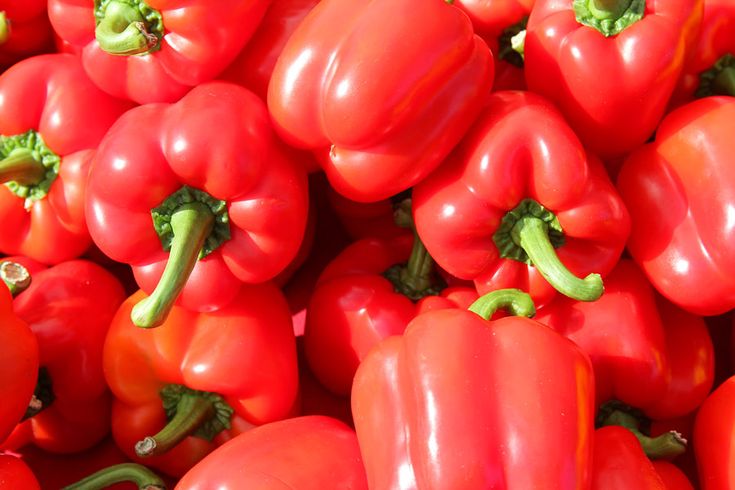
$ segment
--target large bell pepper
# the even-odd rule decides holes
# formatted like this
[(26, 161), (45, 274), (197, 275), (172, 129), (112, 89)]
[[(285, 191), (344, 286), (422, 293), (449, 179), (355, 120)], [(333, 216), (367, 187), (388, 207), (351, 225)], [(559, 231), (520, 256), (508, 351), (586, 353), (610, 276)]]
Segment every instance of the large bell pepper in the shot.
[(696, 410), (710, 391), (714, 378), (714, 348), (703, 318), (683, 311), (657, 296), (640, 269), (631, 260), (623, 259), (606, 278), (604, 294), (593, 303), (575, 301), (567, 298), (560, 298), (540, 310), (534, 319), (553, 328), (580, 346), (591, 358), (595, 372), (596, 396), (598, 405), (614, 399), (639, 409), (651, 418), (670, 419), (682, 416)]
[(0, 454), (0, 489), (5, 490), (13, 490), (17, 489), (30, 490), (40, 490), (41, 488), (39, 483), (31, 469), (20, 458), (10, 455)]
[(271, 0), (219, 0), (215, 2), (204, 0), (103, 0), (83, 2), (76, 0), (49, 0), (49, 16), (56, 33), (64, 40), (82, 50), (82, 60), (89, 77), (103, 90), (113, 95), (140, 103), (159, 102), (175, 102), (195, 86), (213, 79), (232, 61), (256, 29)]
[(368, 3), (322, 0), (302, 21), (287, 42), (275, 66), (268, 91), (268, 106), (280, 135), (291, 145), (320, 151), (323, 155), (321, 162), (333, 187), (348, 198), (359, 201), (381, 200), (407, 189), (428, 175), (457, 143), (479, 112), (493, 79), (492, 55), (483, 41), (473, 33), (469, 18), (455, 7), (441, 0), (376, 0)]
[(408, 326), (404, 335), (388, 337), (371, 351), (358, 368), (352, 389), (352, 404), (355, 426), (371, 489), (441, 488), (445, 490), (479, 488), (513, 489), (518, 488), (580, 489), (589, 488), (592, 451), (594, 392), (592, 368), (589, 359), (576, 345), (542, 324), (521, 316), (511, 316), (492, 321), (486, 321), (498, 307), (510, 307), (513, 314), (532, 315), (533, 307), (529, 297), (520, 291), (499, 290), (480, 298), (470, 309), (443, 309), (418, 315)]
[(256, 95), (244, 88), (227, 82), (212, 82), (197, 86), (176, 104), (151, 104), (130, 110), (111, 129), (100, 146), (88, 182), (87, 213), (90, 232), (97, 246), (112, 259), (132, 265), (136, 281), (149, 296), (133, 310), (136, 325), (148, 327), (160, 325), (175, 302), (195, 311), (210, 311), (225, 306), (236, 297), (244, 283), (259, 283), (273, 278), (286, 267), (296, 255), (305, 231), (308, 208), (307, 180), (304, 171), (288, 160), (272, 132), (265, 104)]
[(113, 275), (98, 265), (84, 260), (72, 260), (34, 273), (29, 287), (14, 299), (15, 313), (28, 324), (38, 340), (40, 368), (34, 374), (37, 380), (33, 403), (27, 405), (26, 419), (15, 427), (13, 434), (1, 446), (11, 449), (32, 443), (48, 451), (60, 453), (71, 453), (89, 448), (104, 438), (110, 431), (110, 395), (102, 370), (102, 348), (111, 320), (124, 298), (123, 288)]
[(304, 416), (272, 423), (256, 428), (235, 438), (213, 452), (188, 472), (177, 484), (176, 490), (204, 490), (212, 488), (285, 488), (303, 490), (319, 490), (327, 488), (359, 490), (368, 488), (363, 464), (354, 431), (338, 420), (323, 416)]
[(0, 71), (4, 70), (22, 59), (30, 56), (53, 51), (54, 46), (52, 30), (47, 13), (47, 0), (26, 0), (22, 1), (2, 0), (0, 4)]
[(683, 73), (672, 97), (671, 106), (678, 106), (691, 100), (695, 97), (702, 97), (714, 95), (726, 95), (735, 96), (735, 3), (729, 0), (704, 0), (704, 14), (698, 41), (689, 60), (684, 66)]
[(114, 318), (104, 347), (104, 364), (105, 376), (115, 398), (112, 411), (112, 433), (119, 447), (135, 461), (158, 469), (172, 476), (180, 476), (212, 450), (235, 435), (256, 425), (284, 418), (295, 412), (298, 388), (298, 376), (295, 340), (287, 304), (280, 290), (270, 283), (243, 286), (230, 305), (210, 313), (197, 313), (175, 306), (161, 328), (150, 330), (137, 328), (130, 320), (131, 309), (145, 296), (141, 291), (126, 299)]
[(702, 490), (731, 490), (735, 485), (735, 446), (732, 442), (735, 426), (735, 376), (725, 381), (707, 398), (698, 411), (695, 422), (693, 441), (697, 462), (700, 483)]
[(595, 431), (594, 440), (594, 451), (591, 490), (675, 490), (667, 488), (653, 465), (644, 452), (636, 437), (626, 428), (619, 426), (606, 426)]
[(729, 163), (735, 148), (731, 127), (735, 112), (735, 98), (722, 96), (702, 99), (686, 104), (668, 115), (658, 128), (655, 141), (632, 153), (625, 161), (618, 177), (617, 185), (631, 215), (632, 229), (627, 248), (655, 288), (668, 299), (682, 308), (699, 315), (714, 315), (724, 313), (735, 307), (735, 277), (728, 272), (735, 259), (735, 228), (732, 224), (735, 217), (735, 167)]
[(4, 226), (0, 238), (0, 253), (25, 255), (45, 263), (57, 263), (79, 257), (92, 242), (85, 223), (84, 200), (87, 175), (94, 150), (110, 126), (131, 104), (114, 98), (99, 90), (86, 76), (78, 59), (68, 53), (38, 56), (20, 62), (0, 76), (0, 181), (6, 185), (0, 185), (0, 222)]
[(0, 300), (0, 359), (0, 386), (2, 386), (2, 403), (0, 403), (0, 444), (4, 441), (11, 433), (23, 416), (27, 409), (35, 388), (39, 365), (39, 352), (37, 339), (27, 324), (14, 313), (11, 291), (5, 286), (4, 282), (17, 291), (20, 285), (28, 286), (28, 273), (17, 264), (8, 261), (0, 263)]
[(602, 278), (618, 261), (629, 233), (629, 216), (622, 201), (599, 161), (587, 153), (561, 115), (550, 102), (537, 95), (526, 92), (497, 92), (490, 97), (484, 112), (444, 165), (427, 179), (415, 187), (413, 193), (414, 217), (418, 234), (435, 261), (452, 275), (474, 281), (480, 294), (496, 289), (512, 287), (528, 291), (539, 307), (553, 299), (558, 291), (575, 299), (592, 301), (603, 293)]
[(622, 156), (646, 141), (656, 129), (682, 71), (685, 58), (695, 42), (702, 16), (703, 0), (636, 1), (626, 0), (599, 0), (581, 1), (537, 0), (528, 21), (524, 48), (526, 81), (529, 89), (547, 97), (558, 106), (587, 149), (603, 158)]

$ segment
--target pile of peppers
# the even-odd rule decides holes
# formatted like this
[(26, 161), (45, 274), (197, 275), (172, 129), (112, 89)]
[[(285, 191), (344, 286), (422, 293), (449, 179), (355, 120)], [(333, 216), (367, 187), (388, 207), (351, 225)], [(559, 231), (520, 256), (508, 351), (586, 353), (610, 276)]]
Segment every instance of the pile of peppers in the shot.
[(351, 490), (735, 490), (735, 2), (729, 0), (64, 0), (0, 1), (0, 490), (176, 489)]

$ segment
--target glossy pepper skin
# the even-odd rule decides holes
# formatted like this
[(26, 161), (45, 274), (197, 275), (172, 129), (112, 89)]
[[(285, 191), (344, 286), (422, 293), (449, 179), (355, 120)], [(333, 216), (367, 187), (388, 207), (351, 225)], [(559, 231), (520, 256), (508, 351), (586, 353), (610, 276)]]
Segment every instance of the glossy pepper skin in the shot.
[(15, 457), (10, 455), (0, 454), (0, 489), (5, 490), (14, 490), (18, 489), (29, 490), (40, 490), (41, 488), (39, 483), (35, 476), (29, 467), (25, 464), (21, 458)]
[(662, 481), (666, 490), (694, 490), (694, 487), (684, 472), (671, 462), (663, 460), (656, 460), (652, 462), (659, 477)]
[[(14, 299), (14, 308), (18, 316), (27, 322), (37, 339), (39, 347), (39, 365), (46, 373), (34, 373), (41, 383), (51, 382), (39, 397), (45, 403), (42, 410), (18, 425), (3, 447), (12, 449), (31, 443), (48, 451), (58, 453), (73, 453), (92, 447), (106, 436), (110, 429), (110, 395), (102, 370), (102, 347), (113, 316), (124, 299), (124, 291), (118, 280), (102, 267), (86, 260), (72, 260), (34, 273), (31, 285)], [(50, 390), (51, 396), (45, 399)]]
[(340, 488), (358, 490), (368, 488), (359, 448), (354, 431), (338, 420), (323, 416), (303, 416), (263, 425), (235, 438), (213, 452), (198, 464), (179, 481), (175, 490), (200, 490), (215, 488), (224, 490), (244, 488), (286, 488), (302, 490), (317, 490), (327, 488)]
[[(96, 245), (112, 259), (132, 265), (136, 280), (145, 293), (154, 295), (149, 304), (150, 310), (136, 311), (137, 325), (147, 326), (159, 325), (173, 302), (196, 311), (212, 311), (231, 303), (245, 283), (260, 283), (273, 278), (286, 267), (297, 254), (306, 226), (308, 203), (307, 181), (304, 171), (287, 159), (272, 131), (265, 104), (245, 88), (226, 82), (211, 82), (197, 86), (176, 104), (151, 104), (131, 110), (115, 124), (102, 142), (90, 174), (87, 201), (88, 225)], [(195, 223), (182, 232), (173, 227), (180, 210)]]
[(593, 303), (576, 301), (561, 297), (540, 310), (534, 319), (551, 327), (577, 344), (590, 356), (595, 372), (596, 396), (598, 405), (614, 399), (641, 410), (651, 418), (670, 419), (682, 416), (696, 410), (710, 391), (714, 378), (714, 348), (704, 321), (701, 317), (683, 311), (656, 295), (642, 271), (630, 259), (622, 259), (605, 279), (605, 294)]
[(735, 170), (728, 162), (735, 148), (730, 126), (735, 114), (735, 100), (731, 97), (709, 97), (685, 105), (668, 115), (657, 130), (656, 140), (631, 154), (624, 163), (616, 183), (632, 217), (632, 229), (627, 248), (657, 290), (665, 297), (685, 310), (701, 315), (715, 315), (727, 312), (735, 306), (735, 279), (726, 273), (735, 257), (735, 230), (730, 224), (732, 217)]
[(735, 377), (731, 377), (718, 387), (707, 399), (702, 405), (696, 416), (693, 440), (697, 462), (699, 479), (702, 490), (725, 490), (733, 488), (735, 484), (735, 447), (731, 444), (732, 436), (735, 431), (735, 414), (732, 409), (735, 404)]
[(0, 383), (3, 401), (0, 405), (0, 444), (9, 436), (23, 416), (27, 409), (35, 388), (39, 364), (39, 351), (37, 339), (26, 322), (19, 318), (13, 310), (13, 299), (9, 290), (4, 283), (0, 281), (0, 344), (0, 357), (3, 361), (0, 365)]
[(4, 70), (20, 60), (30, 56), (53, 51), (54, 46), (53, 39), (53, 32), (46, 12), (47, 0), (24, 0), (23, 2), (10, 0), (1, 0), (0, 5), (0, 70)]
[(349, 396), (355, 371), (372, 347), (388, 336), (402, 334), (409, 322), (425, 309), (442, 302), (450, 303), (455, 298), (465, 309), (478, 297), (473, 287), (446, 288), (446, 283), (431, 268), (419, 277), (401, 281), (400, 268), (406, 269), (414, 241), (412, 234), (405, 232), (402, 236), (391, 239), (368, 238), (352, 243), (325, 268), (316, 285), (308, 305), (304, 335), (305, 352), (310, 368), (322, 384), (335, 393)]
[(479, 112), (480, 104), (492, 85), (493, 75), (492, 56), (484, 42), (474, 34), (468, 18), (454, 6), (440, 0), (376, 1), (366, 3), (322, 0), (304, 19), (287, 42), (275, 66), (268, 91), (268, 106), (278, 132), (290, 144), (322, 153), (321, 163), (333, 188), (350, 199), (365, 202), (381, 200), (409, 188), (434, 170), (465, 132)]
[(496, 488), (589, 489), (593, 426), (594, 384), (590, 360), (578, 347), (549, 328), (528, 318), (512, 316), (489, 322), (471, 311), (458, 309), (442, 309), (417, 316), (408, 326), (404, 334), (387, 338), (372, 350), (357, 369), (352, 392), (352, 406), (355, 426), (371, 489), (439, 488), (443, 489)]
[[(161, 328), (150, 330), (138, 329), (130, 320), (130, 309), (145, 295), (139, 291), (124, 302), (114, 318), (104, 347), (104, 364), (105, 376), (115, 398), (112, 411), (112, 433), (119, 447), (135, 461), (160, 470), (172, 476), (180, 476), (216, 447), (235, 435), (256, 425), (285, 418), (293, 413), (298, 391), (298, 376), (295, 340), (287, 304), (282, 294), (273, 284), (265, 283), (257, 286), (244, 286), (230, 305), (211, 313), (198, 313), (175, 307)], [(167, 414), (162, 403), (161, 391), (172, 384), (188, 392), (199, 390), (219, 397), (215, 404), (215, 417), (228, 420), (227, 424), (217, 425), (207, 434), (212, 440), (183, 434), (183, 441), (159, 441), (163, 453), (140, 457), (135, 450), (136, 442), (159, 432), (167, 422)], [(211, 413), (206, 423), (215, 423)]]
[(696, 98), (714, 95), (735, 95), (735, 4), (727, 0), (704, 0), (704, 13), (700, 32), (697, 43), (694, 47), (692, 55), (684, 67), (683, 73), (671, 100), (670, 106), (679, 106)]
[[(440, 169), (413, 189), (414, 216), (417, 232), (437, 264), (454, 276), (473, 281), (481, 294), (491, 290), (513, 287), (528, 291), (538, 307), (551, 301), (559, 290), (578, 299), (592, 300), (603, 292), (600, 276), (607, 274), (618, 261), (628, 236), (630, 224), (627, 210), (599, 161), (586, 152), (572, 131), (552, 104), (539, 96), (528, 92), (497, 92), (490, 97), (482, 115)], [(555, 248), (551, 249), (547, 244), (540, 261), (530, 258), (529, 250), (519, 233), (537, 225)], [(554, 276), (556, 285), (552, 286), (548, 278)]]
[(626, 490), (634, 488), (638, 490), (673, 490), (666, 487), (653, 465), (644, 452), (635, 436), (626, 428), (618, 426), (607, 426), (596, 430), (594, 436), (594, 451), (591, 490)]
[(172, 0), (110, 0), (83, 2), (76, 0), (49, 0), (49, 16), (54, 29), (63, 40), (81, 50), (84, 67), (90, 78), (103, 90), (117, 97), (132, 100), (141, 104), (156, 102), (175, 102), (195, 86), (213, 79), (232, 61), (256, 29), (271, 0), (225, 0), (214, 3), (203, 0), (192, 1)]
[[(696, 40), (703, 9), (703, 0), (686, 0), (633, 2), (613, 1), (573, 2), (569, 0), (537, 0), (529, 18), (525, 43), (525, 71), (528, 88), (547, 97), (557, 105), (586, 148), (604, 159), (621, 156), (641, 145), (651, 136), (663, 115), (683, 67), (688, 52)], [(621, 19), (616, 25), (628, 27), (605, 36), (602, 31), (579, 22), (575, 16), (577, 4), (603, 6), (608, 3), (609, 22)], [(586, 15), (600, 22), (591, 12), (592, 8), (586, 8)], [(623, 18), (640, 10), (641, 17)], [(604, 6), (597, 15), (603, 17)]]
[(25, 255), (49, 265), (79, 257), (92, 244), (85, 221), (84, 202), (87, 176), (94, 151), (107, 130), (132, 104), (114, 98), (99, 90), (86, 76), (78, 59), (69, 53), (35, 56), (15, 65), (0, 76), (0, 137), (3, 147), (0, 153), (0, 187), (0, 221), (3, 227), (0, 237), (0, 252), (9, 255)]

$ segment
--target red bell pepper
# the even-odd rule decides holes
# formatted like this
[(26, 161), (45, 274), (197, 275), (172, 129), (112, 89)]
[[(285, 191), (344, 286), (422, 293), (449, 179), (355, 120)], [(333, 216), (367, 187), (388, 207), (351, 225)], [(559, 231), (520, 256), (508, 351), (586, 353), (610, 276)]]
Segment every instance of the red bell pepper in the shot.
[(109, 127), (131, 104), (113, 98), (96, 88), (86, 76), (78, 59), (72, 55), (55, 54), (38, 56), (18, 63), (0, 76), (0, 182), (6, 185), (0, 185), (0, 222), (4, 226), (0, 238), (0, 253), (25, 255), (42, 262), (52, 264), (76, 258), (92, 243), (85, 223), (84, 200), (87, 175), (94, 150)]
[(160, 325), (175, 302), (195, 311), (211, 311), (225, 306), (235, 298), (245, 283), (258, 283), (271, 279), (284, 269), (295, 256), (303, 238), (307, 218), (308, 196), (305, 172), (286, 158), (272, 132), (265, 104), (245, 88), (226, 82), (211, 82), (195, 88), (176, 104), (152, 104), (131, 110), (115, 124), (101, 144), (91, 171), (88, 184), (87, 213), (90, 232), (97, 246), (112, 259), (131, 264), (138, 284), (150, 296), (133, 310), (136, 325), (147, 327)]
[(7, 490), (15, 490), (19, 489), (28, 490), (41, 490), (40, 484), (31, 470), (20, 458), (9, 455), (0, 454), (0, 489)]
[(710, 391), (714, 378), (714, 348), (703, 318), (684, 312), (657, 296), (639, 268), (632, 261), (623, 259), (606, 278), (606, 291), (595, 303), (581, 302), (560, 298), (540, 310), (534, 319), (553, 328), (576, 343), (590, 356), (595, 370), (596, 396), (598, 405), (614, 398), (638, 409), (651, 418), (671, 419), (692, 412), (700, 405)]
[[(2, 386), (2, 403), (0, 403), (0, 444), (9, 436), (27, 409), (35, 388), (39, 364), (39, 350), (37, 341), (29, 326), (14, 313), (11, 291), (0, 282), (0, 352), (0, 386)], [(9, 287), (15, 291), (28, 286), (28, 272), (16, 263), (4, 261), (0, 265), (0, 277)]]
[(670, 301), (695, 314), (715, 316), (735, 308), (735, 277), (728, 273), (735, 256), (735, 229), (732, 225), (735, 214), (735, 167), (729, 164), (730, 155), (735, 151), (735, 141), (730, 130), (735, 113), (735, 100), (731, 97), (710, 97), (684, 105), (668, 115), (657, 130), (656, 140), (632, 153), (625, 162), (618, 177), (617, 185), (631, 215), (632, 229), (627, 246), (630, 253), (643, 270), (654, 287)]
[(27, 0), (21, 1), (4, 0), (0, 2), (0, 72), (24, 58), (43, 53), (52, 52), (54, 48), (53, 33), (47, 14), (47, 0)]
[(281, 53), (288, 39), (299, 24), (310, 11), (318, 4), (320, 0), (278, 0), (272, 2), (253, 36), (235, 59), (218, 78), (241, 84), (254, 92), (264, 100), (267, 96), (268, 85), (278, 57)]
[(365, 3), (323, 0), (302, 21), (287, 42), (275, 66), (269, 87), (268, 106), (279, 134), (290, 144), (324, 153), (321, 163), (334, 189), (352, 200), (369, 202), (387, 198), (412, 186), (433, 171), (459, 140), (478, 113), (493, 80), (492, 56), (484, 42), (476, 36), (466, 15), (442, 0), (377, 0)]
[(644, 452), (636, 437), (626, 428), (619, 426), (606, 426), (595, 431), (594, 440), (594, 451), (591, 490), (673, 490), (666, 487), (653, 465)]
[(695, 42), (702, 16), (703, 0), (636, 1), (624, 0), (599, 0), (581, 1), (537, 0), (529, 18), (524, 48), (526, 81), (529, 89), (547, 97), (558, 106), (587, 149), (603, 158), (622, 156), (644, 143), (656, 129), (683, 68), (685, 58)]
[(474, 281), (480, 293), (502, 288), (515, 287), (528, 291), (539, 307), (553, 299), (557, 291), (580, 300), (590, 301), (598, 298), (603, 290), (601, 277), (607, 274), (618, 261), (629, 233), (629, 217), (623, 203), (598, 160), (587, 154), (572, 131), (552, 104), (537, 95), (526, 92), (497, 92), (490, 97), (484, 112), (449, 159), (438, 171), (415, 187), (413, 193), (414, 217), (418, 233), (433, 259), (453, 276)]
[(666, 490), (694, 490), (692, 484), (683, 471), (671, 462), (663, 460), (657, 460), (652, 462), (653, 465)]
[(446, 288), (446, 282), (434, 271), (433, 262), (420, 242), (415, 241), (411, 233), (390, 239), (367, 238), (351, 244), (325, 268), (315, 287), (308, 306), (304, 334), (305, 352), (310, 368), (321, 383), (335, 393), (349, 396), (355, 371), (372, 347), (388, 336), (402, 334), (409, 322), (424, 310), (423, 303), (439, 296), (443, 298), (464, 297), (461, 307), (466, 308), (478, 297), (474, 288), (462, 287)]
[(713, 392), (701, 406), (696, 416), (693, 440), (697, 460), (699, 479), (702, 490), (731, 490), (735, 484), (735, 445), (731, 444), (735, 430), (735, 376), (728, 379)]
[(259, 427), (239, 436), (216, 450), (185, 475), (176, 486), (176, 490), (203, 490), (213, 488), (290, 488), (302, 490), (321, 490), (327, 488), (340, 488), (358, 490), (368, 488), (360, 453), (354, 431), (338, 420), (322, 416), (305, 416), (272, 423)]
[(475, 488), (532, 488), (567, 489), (588, 488), (592, 450), (594, 395), (592, 368), (588, 357), (574, 344), (547, 327), (527, 318), (516, 316), (487, 321), (497, 307), (510, 307), (514, 314), (533, 315), (533, 305), (527, 295), (517, 290), (499, 290), (482, 297), (469, 310), (445, 309), (418, 315), (408, 326), (404, 334), (387, 338), (371, 351), (358, 368), (352, 389), (352, 406), (356, 430), (371, 489), (418, 488), (464, 489)]
[(17, 315), (28, 324), (38, 340), (40, 368), (32, 375), (37, 379), (34, 404), (30, 405), (24, 421), (15, 427), (14, 433), (1, 445), (6, 449), (15, 449), (31, 442), (48, 451), (62, 453), (78, 452), (92, 446), (104, 438), (110, 430), (110, 395), (102, 371), (102, 346), (112, 318), (124, 298), (123, 288), (113, 275), (94, 263), (81, 260), (72, 260), (33, 274), (31, 285), (14, 299), (14, 308)]
[(195, 86), (213, 79), (232, 61), (256, 29), (271, 0), (224, 0), (213, 2), (202, 0), (187, 1), (177, 0), (106, 0), (82, 3), (78, 0), (49, 0), (49, 16), (54, 29), (62, 39), (81, 49), (84, 67), (91, 79), (101, 88), (112, 95), (141, 103), (158, 102), (175, 102)]
[(713, 95), (726, 95), (735, 96), (735, 4), (729, 0), (704, 0), (704, 14), (697, 44), (694, 49), (692, 57), (684, 66), (683, 73), (674, 93), (670, 105), (675, 107), (690, 101), (695, 97), (703, 97)]
[(235, 435), (254, 426), (286, 417), (294, 413), (298, 389), (298, 377), (295, 341), (287, 304), (280, 290), (270, 283), (242, 287), (231, 305), (210, 313), (197, 313), (175, 306), (161, 328), (152, 330), (138, 329), (130, 320), (131, 309), (145, 296), (141, 291), (126, 299), (114, 318), (104, 348), (105, 377), (115, 397), (112, 412), (112, 433), (119, 447), (134, 461), (156, 468), (172, 476), (180, 476), (213, 449)]
[(326, 190), (329, 202), (343, 227), (350, 237), (356, 240), (364, 238), (391, 238), (405, 234), (405, 229), (396, 224), (394, 214), (397, 205), (396, 196), (388, 199), (367, 203), (353, 201), (339, 194), (331, 186)]

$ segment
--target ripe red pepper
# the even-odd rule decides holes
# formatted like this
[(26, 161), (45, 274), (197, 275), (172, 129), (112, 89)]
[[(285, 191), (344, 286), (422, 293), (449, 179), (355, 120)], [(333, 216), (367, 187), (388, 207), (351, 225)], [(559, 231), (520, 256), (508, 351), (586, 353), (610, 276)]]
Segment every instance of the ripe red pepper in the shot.
[(49, 17), (56, 32), (64, 40), (81, 49), (83, 64), (90, 78), (101, 88), (114, 96), (142, 103), (159, 102), (175, 102), (195, 86), (213, 79), (232, 61), (256, 29), (271, 0), (222, 0), (213, 3), (205, 0), (184, 1), (154, 0), (104, 0), (92, 2), (80, 2), (76, 0), (49, 0)]
[(684, 472), (672, 463), (664, 460), (651, 461), (666, 490), (694, 490), (694, 488)]
[(352, 239), (373, 238), (390, 238), (405, 234), (405, 229), (396, 225), (394, 214), (396, 207), (395, 196), (389, 199), (366, 203), (353, 201), (341, 195), (330, 186), (326, 190), (330, 204), (344, 229)]
[(652, 418), (669, 419), (679, 417), (696, 410), (710, 391), (714, 378), (714, 348), (703, 318), (684, 312), (665, 300), (658, 298), (642, 272), (632, 261), (623, 259), (606, 278), (605, 293), (594, 303), (573, 301), (567, 298), (560, 298), (540, 310), (534, 319), (553, 328), (580, 346), (591, 358), (595, 372), (596, 396), (598, 405), (614, 399), (639, 409)]
[(230, 305), (211, 313), (197, 313), (175, 306), (161, 328), (152, 330), (138, 329), (130, 320), (131, 309), (145, 296), (141, 291), (126, 299), (114, 318), (104, 348), (105, 377), (115, 397), (112, 412), (112, 433), (119, 447), (134, 461), (156, 468), (172, 476), (180, 476), (221, 443), (254, 426), (286, 417), (294, 413), (298, 389), (298, 375), (295, 341), (287, 304), (280, 290), (270, 283), (243, 286)]
[(579, 300), (590, 301), (598, 298), (603, 290), (601, 277), (607, 274), (618, 261), (629, 233), (629, 216), (622, 201), (598, 160), (585, 152), (578, 139), (552, 104), (539, 96), (526, 92), (497, 92), (490, 97), (484, 112), (449, 159), (438, 171), (415, 187), (413, 193), (414, 217), (418, 233), (433, 259), (453, 276), (474, 281), (479, 293), (501, 288), (515, 287), (528, 291), (538, 306), (548, 303), (559, 292)]
[(216, 450), (185, 475), (176, 486), (176, 490), (203, 490), (211, 488), (295, 488), (302, 490), (319, 490), (327, 488), (341, 488), (355, 490), (368, 489), (360, 452), (354, 431), (338, 420), (322, 416), (304, 416), (272, 423), (259, 427), (239, 436)]
[(124, 298), (123, 288), (113, 275), (101, 267), (89, 261), (73, 260), (34, 273), (30, 286), (13, 300), (16, 314), (30, 326), (38, 341), (40, 369), (33, 374), (37, 379), (35, 401), (26, 413), (27, 419), (18, 425), (3, 447), (13, 449), (32, 443), (48, 451), (60, 453), (78, 452), (94, 445), (104, 438), (110, 430), (110, 395), (102, 371), (102, 346), (112, 318)]
[(226, 82), (213, 82), (197, 86), (176, 104), (152, 104), (132, 109), (115, 124), (101, 144), (89, 177), (87, 201), (88, 226), (96, 245), (113, 260), (131, 264), (138, 284), (150, 296), (133, 310), (136, 325), (147, 327), (160, 325), (175, 302), (195, 311), (210, 311), (225, 306), (237, 296), (244, 283), (259, 283), (273, 278), (289, 264), (299, 249), (306, 225), (308, 206), (306, 174), (286, 158), (272, 132), (265, 104), (245, 88)]
[(2, 0), (0, 4), (0, 72), (24, 58), (43, 53), (53, 51), (54, 45), (52, 31), (46, 10), (47, 6), (47, 0), (26, 0), (22, 1)]
[(352, 391), (352, 406), (356, 430), (371, 489), (420, 488), (462, 489), (475, 488), (544, 488), (565, 489), (588, 488), (592, 453), (594, 386), (589, 358), (574, 344), (542, 324), (519, 316), (507, 317), (491, 322), (486, 321), (498, 307), (511, 307), (514, 314), (533, 315), (533, 305), (527, 295), (517, 290), (499, 290), (482, 297), (469, 310), (445, 309), (419, 315), (409, 325), (403, 335), (386, 338), (369, 353), (357, 370)]
[(685, 105), (668, 115), (657, 129), (656, 140), (631, 154), (625, 162), (618, 177), (617, 185), (631, 215), (632, 229), (627, 246), (630, 253), (643, 270), (654, 287), (670, 301), (695, 314), (710, 315), (725, 313), (735, 307), (735, 279), (727, 272), (735, 259), (735, 229), (732, 225), (735, 215), (735, 167), (729, 164), (729, 159), (735, 150), (735, 141), (729, 129), (735, 114), (735, 100), (731, 97), (709, 97)]
[(701, 406), (696, 416), (693, 440), (696, 456), (700, 483), (702, 490), (727, 490), (732, 489), (735, 482), (735, 447), (732, 443), (732, 438), (735, 431), (735, 412), (733, 408), (735, 404), (735, 376), (728, 379), (715, 390)]
[[(34, 391), (39, 367), (39, 351), (37, 339), (26, 322), (20, 319), (13, 310), (12, 292), (0, 281), (0, 351), (0, 386), (2, 386), (2, 403), (0, 403), (0, 444), (9, 436), (26, 411)], [(17, 292), (19, 284), (28, 287), (27, 272), (17, 264), (5, 261), (0, 264), (0, 278)]]
[(695, 42), (702, 16), (703, 0), (671, 0), (667, 2), (618, 0), (565, 1), (551, 0), (537, 0), (529, 18), (524, 50), (526, 79), (529, 89), (547, 97), (558, 106), (587, 149), (603, 158), (621, 156), (644, 143), (656, 129), (680, 75), (688, 52)]
[(434, 170), (460, 138), (477, 115), (493, 80), (492, 56), (484, 42), (476, 36), (466, 15), (442, 0), (377, 0), (366, 3), (323, 0), (302, 21), (287, 42), (275, 66), (269, 87), (268, 106), (278, 131), (288, 143), (323, 153), (322, 165), (333, 187), (340, 193), (355, 201), (374, 201), (387, 198), (412, 186)]
[(692, 57), (684, 66), (683, 74), (672, 97), (671, 106), (678, 106), (690, 101), (695, 97), (702, 97), (714, 95), (726, 95), (735, 96), (735, 4), (729, 0), (704, 0), (704, 14), (697, 44), (694, 48)]
[(0, 487), (4, 490), (22, 489), (25, 490), (40, 490), (41, 488), (39, 483), (31, 469), (20, 458), (10, 455), (0, 454)]
[(85, 223), (84, 200), (87, 175), (94, 150), (109, 127), (131, 104), (111, 97), (95, 87), (85, 74), (77, 58), (69, 54), (40, 55), (23, 61), (4, 72), (0, 79), (0, 184), (0, 216), (3, 229), (0, 235), (0, 253), (26, 255), (41, 262), (52, 264), (79, 257), (92, 242)]
[(404, 232), (402, 236), (391, 239), (368, 238), (355, 242), (348, 247), (325, 268), (315, 287), (308, 306), (304, 334), (305, 353), (311, 370), (322, 384), (335, 393), (349, 396), (355, 371), (372, 347), (388, 336), (402, 334), (409, 322), (425, 309), (424, 302), (440, 297), (448, 301), (457, 296), (465, 298), (460, 307), (467, 308), (477, 297), (475, 290), (467, 287), (447, 288), (445, 282), (434, 269), (433, 262), (420, 242), (415, 242), (412, 234)]
[(626, 428), (619, 426), (607, 426), (596, 430), (594, 436), (594, 451), (591, 490), (673, 490), (666, 487), (653, 465), (644, 452), (636, 437)]

